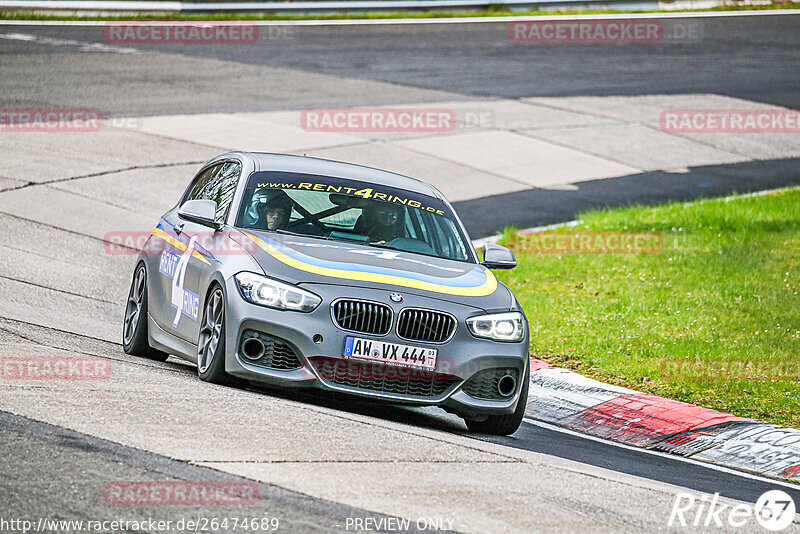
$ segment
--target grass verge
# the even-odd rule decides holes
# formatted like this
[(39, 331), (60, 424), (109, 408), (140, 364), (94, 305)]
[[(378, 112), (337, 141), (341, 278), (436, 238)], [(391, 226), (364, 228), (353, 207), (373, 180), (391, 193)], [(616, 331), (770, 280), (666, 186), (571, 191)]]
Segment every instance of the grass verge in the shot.
[[(203, 21), (248, 20), (257, 21), (340, 20), (411, 19), (434, 18), (452, 18), (475, 17), (475, 18), (568, 15), (620, 14), (632, 12), (621, 10), (548, 10), (510, 11), (501, 4), (486, 9), (458, 11), (361, 12), (302, 14), (278, 13), (243, 13), (239, 12), (189, 13), (157, 12), (122, 14), (118, 15), (90, 14), (85, 15), (52, 13), (11, 9), (0, 9), (0, 20), (38, 20), (133, 21)], [(761, 5), (734, 5), (703, 9), (688, 9), (664, 11), (638, 11), (634, 13), (657, 13), (768, 10), (800, 9), (800, 2), (776, 2), (771, 4)]]
[(581, 215), (581, 226), (556, 231), (565, 234), (596, 231), (659, 232), (664, 241), (661, 253), (637, 254), (560, 254), (524, 253), (539, 242), (507, 230), (501, 242), (517, 250), (518, 267), (497, 276), (514, 290), (530, 320), (532, 356), (607, 382), (748, 417), (800, 428), (800, 189), (790, 189), (761, 195), (589, 212)]

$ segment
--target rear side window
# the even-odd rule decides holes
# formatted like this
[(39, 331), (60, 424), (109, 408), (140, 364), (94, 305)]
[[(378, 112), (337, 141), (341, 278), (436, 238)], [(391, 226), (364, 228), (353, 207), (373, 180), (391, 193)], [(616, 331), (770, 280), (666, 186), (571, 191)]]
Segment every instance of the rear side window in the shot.
[(205, 199), (209, 199), (208, 193), (211, 186), (211, 180), (215, 177), (222, 166), (222, 164), (211, 166), (198, 175), (193, 182), (183, 201), (184, 202), (191, 200)]
[(222, 164), (211, 166), (196, 177), (187, 194), (184, 201), (202, 199), (215, 201), (217, 205), (216, 220), (224, 220), (233, 199), (241, 170), (241, 165), (237, 162), (227, 162)]

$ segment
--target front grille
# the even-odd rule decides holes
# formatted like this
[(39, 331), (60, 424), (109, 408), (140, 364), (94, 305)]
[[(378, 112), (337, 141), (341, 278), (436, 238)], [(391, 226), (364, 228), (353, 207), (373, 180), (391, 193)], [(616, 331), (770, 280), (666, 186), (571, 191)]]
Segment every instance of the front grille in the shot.
[(385, 335), (390, 331), (392, 320), (392, 309), (388, 306), (383, 304), (365, 301), (341, 299), (332, 304), (332, 316), (337, 326), (345, 330), (375, 335)]
[[(240, 342), (239, 351), (245, 361), (251, 364), (278, 370), (292, 370), (301, 368), (302, 365), (297, 355), (292, 347), (281, 339), (251, 330), (246, 330), (243, 334)], [(259, 358), (254, 358), (245, 354), (244, 346), (246, 341), (252, 339), (258, 339), (263, 345), (263, 353)]]
[(430, 310), (415, 309), (405, 309), (399, 314), (397, 332), (398, 337), (408, 340), (427, 342), (443, 342), (449, 339), (456, 327), (456, 320), (451, 315)]
[(386, 365), (381, 363), (322, 357), (311, 358), (312, 363), (323, 380), (334, 384), (376, 392), (429, 398), (439, 397), (460, 380), (452, 376), (426, 371)]
[(510, 397), (501, 395), (498, 389), (498, 384), (502, 376), (511, 375), (519, 385), (519, 371), (516, 369), (490, 369), (478, 373), (468, 380), (462, 388), (463, 391), (474, 398), (488, 400), (505, 400)]

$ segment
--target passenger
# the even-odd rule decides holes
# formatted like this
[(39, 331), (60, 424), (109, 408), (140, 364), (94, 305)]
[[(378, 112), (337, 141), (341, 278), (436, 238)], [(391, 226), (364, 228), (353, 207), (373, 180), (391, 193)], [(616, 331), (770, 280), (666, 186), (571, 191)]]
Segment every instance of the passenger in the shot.
[(377, 202), (364, 209), (356, 224), (354, 229), (356, 233), (369, 236), (371, 242), (380, 244), (384, 244), (396, 238), (405, 237), (405, 220), (403, 208), (395, 205)]

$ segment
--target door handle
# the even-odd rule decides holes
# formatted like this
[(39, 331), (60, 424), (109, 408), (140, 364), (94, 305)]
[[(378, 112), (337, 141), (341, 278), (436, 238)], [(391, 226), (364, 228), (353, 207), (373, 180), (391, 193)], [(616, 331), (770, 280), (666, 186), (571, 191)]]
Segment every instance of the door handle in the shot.
[(184, 223), (180, 223), (173, 226), (173, 231), (178, 235), (180, 235), (182, 232), (184, 227)]

